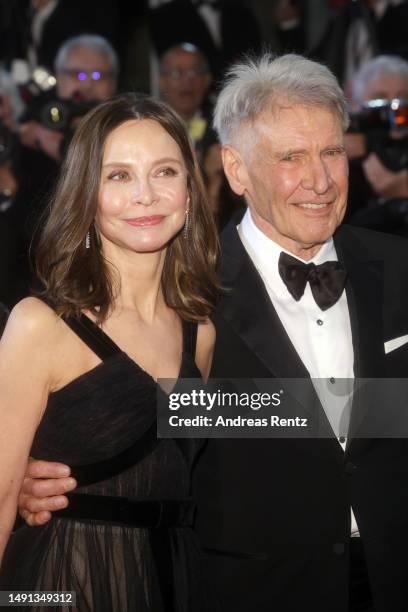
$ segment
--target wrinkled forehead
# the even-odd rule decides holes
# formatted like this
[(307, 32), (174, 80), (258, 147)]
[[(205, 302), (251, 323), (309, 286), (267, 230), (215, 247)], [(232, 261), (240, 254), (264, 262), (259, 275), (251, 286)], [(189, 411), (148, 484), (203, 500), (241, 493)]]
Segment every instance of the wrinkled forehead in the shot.
[[(287, 100), (281, 100), (272, 104), (267, 104), (264, 108), (256, 117), (245, 120), (236, 128), (233, 138), (235, 146), (246, 158), (253, 153), (255, 147), (260, 144), (264, 146), (279, 147), (283, 146), (287, 148), (296, 147), (298, 141), (319, 139), (323, 137), (341, 139), (343, 135), (342, 123), (340, 117), (330, 106), (307, 105), (291, 102)], [(324, 120), (326, 134), (322, 134), (321, 128), (322, 120)]]

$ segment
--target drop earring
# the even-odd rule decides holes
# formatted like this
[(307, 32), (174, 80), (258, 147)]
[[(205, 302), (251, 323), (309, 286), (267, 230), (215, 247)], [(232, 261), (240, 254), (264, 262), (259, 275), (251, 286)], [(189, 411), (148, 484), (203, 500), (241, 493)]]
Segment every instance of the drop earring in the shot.
[(89, 250), (91, 245), (91, 240), (90, 233), (89, 229), (87, 233), (86, 232), (85, 242), (85, 246), (86, 250)]
[(186, 240), (188, 236), (189, 230), (190, 221), (189, 214), (189, 209), (186, 209), (185, 214), (185, 221), (183, 229), (183, 238)]

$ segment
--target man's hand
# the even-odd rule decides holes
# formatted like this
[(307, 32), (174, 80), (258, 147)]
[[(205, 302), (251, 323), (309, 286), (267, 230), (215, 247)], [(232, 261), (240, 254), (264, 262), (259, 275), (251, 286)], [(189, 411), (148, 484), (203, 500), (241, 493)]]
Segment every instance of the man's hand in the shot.
[(386, 168), (375, 153), (371, 153), (363, 163), (364, 172), (373, 189), (377, 196), (385, 198), (408, 198), (408, 170), (405, 169), (398, 172), (394, 172)]
[(46, 128), (36, 121), (28, 121), (28, 122), (21, 124), (19, 128), (19, 136), (21, 143), (25, 146), (39, 150), (59, 162), (61, 158), (60, 150), (63, 137), (63, 133), (58, 131), (50, 130)]
[(3, 124), (11, 131), (15, 131), (17, 127), (13, 115), (13, 109), (9, 94), (8, 96), (3, 90), (0, 94), (0, 119)]
[(68, 505), (68, 499), (64, 494), (74, 489), (77, 485), (75, 479), (70, 476), (70, 469), (68, 466), (58, 463), (35, 460), (30, 460), (28, 464), (22, 488), (20, 492), (18, 503), (19, 513), (29, 526), (34, 526), (43, 525), (51, 519), (51, 513), (56, 510), (64, 508)]

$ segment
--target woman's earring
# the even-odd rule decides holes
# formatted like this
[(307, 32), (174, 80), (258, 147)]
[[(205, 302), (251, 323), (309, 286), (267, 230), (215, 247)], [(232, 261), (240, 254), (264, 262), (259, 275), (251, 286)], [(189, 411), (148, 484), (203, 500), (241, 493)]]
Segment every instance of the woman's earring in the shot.
[(91, 241), (90, 232), (88, 229), (88, 231), (85, 238), (85, 246), (86, 250), (89, 250), (91, 245)]
[(190, 220), (189, 215), (189, 209), (186, 209), (185, 214), (185, 222), (183, 230), (183, 238), (186, 239), (187, 239), (189, 231)]

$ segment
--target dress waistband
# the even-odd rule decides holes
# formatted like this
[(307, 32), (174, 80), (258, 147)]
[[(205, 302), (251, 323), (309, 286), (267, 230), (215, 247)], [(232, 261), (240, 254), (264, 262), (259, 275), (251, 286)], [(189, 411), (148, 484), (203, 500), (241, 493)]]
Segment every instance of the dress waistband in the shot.
[(87, 494), (70, 494), (69, 499), (69, 506), (54, 513), (55, 518), (68, 518), (109, 522), (129, 526), (147, 528), (172, 527), (190, 526), (194, 523), (195, 505), (191, 499), (177, 500), (141, 500), (125, 497), (118, 497)]

